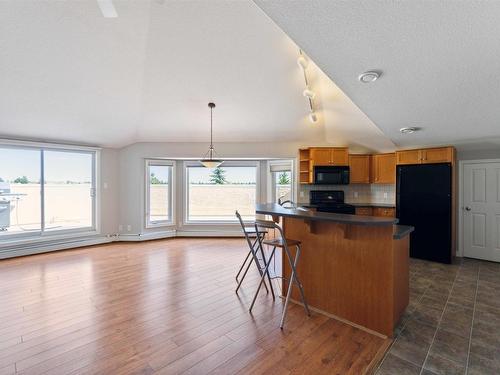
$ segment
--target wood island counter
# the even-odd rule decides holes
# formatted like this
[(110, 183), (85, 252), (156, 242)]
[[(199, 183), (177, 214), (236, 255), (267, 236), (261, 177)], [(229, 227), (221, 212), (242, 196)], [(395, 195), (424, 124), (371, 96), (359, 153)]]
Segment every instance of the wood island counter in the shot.
[[(314, 210), (301, 208), (285, 208), (275, 204), (257, 204), (256, 214), (271, 215), (275, 221), (281, 220), (285, 236), (289, 239), (301, 241), (302, 250), (297, 271), (303, 286), (308, 304), (315, 310), (355, 324), (385, 336), (392, 337), (394, 329), (409, 302), (409, 235), (414, 228), (397, 225), (397, 219), (385, 217), (376, 217), (318, 212)], [(283, 276), (287, 279), (291, 273), (287, 262), (283, 261)], [(298, 291), (296, 287), (291, 297), (295, 300), (299, 300)], [(282, 290), (286, 290), (285, 280)]]

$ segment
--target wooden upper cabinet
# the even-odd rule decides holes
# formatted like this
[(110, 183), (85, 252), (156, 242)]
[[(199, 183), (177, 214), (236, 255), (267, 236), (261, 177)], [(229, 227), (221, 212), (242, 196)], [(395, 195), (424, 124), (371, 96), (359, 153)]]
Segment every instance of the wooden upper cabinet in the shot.
[(370, 167), (371, 155), (349, 155), (350, 179), (350, 183), (370, 183)]
[(349, 162), (348, 148), (310, 148), (310, 155), (313, 166), (330, 166), (334, 165), (343, 166), (348, 166)]
[(416, 149), (418, 150), (411, 150), (397, 151), (396, 154), (396, 163), (400, 165), (403, 164), (419, 164), (421, 161), (421, 150)]
[(437, 148), (425, 149), (421, 150), (422, 154), (422, 163), (441, 163), (452, 162), (454, 158), (454, 147), (444, 147), (442, 148)]
[(405, 150), (396, 152), (397, 160), (397, 164), (419, 164), (436, 163), (440, 163), (453, 162), (454, 158), (454, 152), (455, 152), (453, 147), (442, 147), (440, 148), (419, 149), (413, 150)]
[(310, 153), (311, 157), (311, 161), (312, 161), (314, 166), (324, 166), (331, 165), (331, 150), (328, 148), (312, 148)]
[(335, 165), (344, 166), (348, 166), (349, 164), (349, 158), (348, 149), (346, 148), (332, 148), (331, 151), (331, 156), (332, 164)]
[(396, 156), (393, 152), (388, 154), (380, 154), (372, 156), (372, 182), (376, 184), (396, 184)]

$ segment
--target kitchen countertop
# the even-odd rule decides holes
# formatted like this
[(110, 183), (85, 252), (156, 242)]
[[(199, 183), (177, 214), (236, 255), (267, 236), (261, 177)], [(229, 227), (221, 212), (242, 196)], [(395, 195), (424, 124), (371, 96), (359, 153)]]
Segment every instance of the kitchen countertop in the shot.
[(393, 239), (394, 239), (398, 240), (403, 238), (413, 232), (415, 228), (413, 226), (403, 225), (395, 225), (394, 228)]
[(398, 219), (390, 217), (379, 217), (332, 213), (322, 212), (318, 212), (299, 207), (297, 208), (286, 208), (276, 204), (268, 203), (270, 204), (256, 204), (256, 213), (275, 216), (280, 216), (311, 220), (314, 221), (327, 221), (345, 224), (375, 226), (387, 226), (397, 224)]

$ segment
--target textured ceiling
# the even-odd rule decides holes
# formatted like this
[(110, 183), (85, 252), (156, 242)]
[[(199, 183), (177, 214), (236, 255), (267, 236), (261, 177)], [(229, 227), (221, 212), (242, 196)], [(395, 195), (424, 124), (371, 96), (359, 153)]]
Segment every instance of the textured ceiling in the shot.
[(312, 64), (310, 68), (312, 87), (317, 93), (320, 121), (314, 125), (307, 120), (308, 106), (302, 94), (304, 82), (296, 62), (298, 46), (251, 1), (114, 1), (119, 18), (103, 18), (95, 0), (75, 1), (21, 1), (7, 0), (0, 3), (0, 136), (64, 141), (120, 147), (136, 142), (151, 141), (207, 141), (209, 136), (209, 118), (208, 101), (215, 101), (214, 128), (216, 142), (288, 141), (316, 144), (348, 145), (359, 148), (381, 151), (393, 149), (394, 145), (350, 99), (325, 75)]
[[(256, 1), (260, 8), (311, 56), (314, 61), (360, 108), (381, 130), (399, 146), (413, 146), (435, 144), (451, 144), (480, 147), (490, 145), (492, 138), (500, 138), (500, 107), (497, 102), (500, 95), (500, 75), (497, 70), (500, 59), (500, 1), (375, 1), (371, 0), (349, 1), (335, 1), (321, 0), (285, 2), (277, 0)], [(362, 84), (356, 78), (361, 72), (374, 69), (383, 71), (382, 78), (371, 84)], [(410, 136), (401, 135), (398, 130), (407, 126), (421, 127), (422, 131)]]

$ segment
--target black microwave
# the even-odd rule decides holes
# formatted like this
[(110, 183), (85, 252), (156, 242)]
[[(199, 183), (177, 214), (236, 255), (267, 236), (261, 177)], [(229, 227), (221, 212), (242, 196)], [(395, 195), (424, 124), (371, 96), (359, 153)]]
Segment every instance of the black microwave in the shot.
[(314, 169), (314, 184), (333, 185), (344, 185), (349, 184), (350, 171), (348, 166), (315, 166)]

